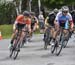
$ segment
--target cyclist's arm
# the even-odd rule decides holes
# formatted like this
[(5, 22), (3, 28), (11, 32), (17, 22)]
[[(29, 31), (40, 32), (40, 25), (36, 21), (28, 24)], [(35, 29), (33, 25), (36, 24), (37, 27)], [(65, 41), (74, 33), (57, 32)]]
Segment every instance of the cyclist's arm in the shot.
[(27, 25), (29, 32), (31, 32), (31, 20), (30, 18)]
[(70, 13), (68, 13), (69, 17), (69, 21), (72, 29), (74, 26), (74, 25), (72, 17)]
[(17, 29), (16, 28), (16, 24), (17, 26), (18, 21), (15, 21), (14, 25), (13, 23), (13, 30)]
[(36, 16), (35, 18), (36, 24), (35, 22), (34, 29), (33, 28), (34, 32), (36, 30), (38, 25), (38, 20)]
[(45, 25), (48, 25), (47, 20), (48, 22), (49, 17), (46, 17), (45, 21)]
[(56, 16), (55, 21), (54, 19), (54, 24), (57, 25), (59, 24), (59, 20), (58, 22), (59, 16), (59, 12)]

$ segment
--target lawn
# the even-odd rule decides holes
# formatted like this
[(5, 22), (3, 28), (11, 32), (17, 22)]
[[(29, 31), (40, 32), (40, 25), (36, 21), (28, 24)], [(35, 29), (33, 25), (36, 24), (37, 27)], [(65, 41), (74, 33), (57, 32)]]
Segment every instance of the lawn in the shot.
[[(2, 34), (2, 36), (4, 39), (11, 38), (12, 32), (13, 32), (12, 25), (0, 25), (0, 30)], [(36, 30), (35, 34), (39, 34), (39, 30)]]

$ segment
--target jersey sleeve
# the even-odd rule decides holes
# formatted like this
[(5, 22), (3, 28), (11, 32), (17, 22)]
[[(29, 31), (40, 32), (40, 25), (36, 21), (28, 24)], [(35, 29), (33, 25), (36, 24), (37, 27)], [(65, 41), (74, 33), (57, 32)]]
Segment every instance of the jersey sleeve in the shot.
[(57, 17), (59, 17), (59, 13), (58, 13), (55, 18), (55, 19), (57, 22), (59, 18)]
[(72, 21), (72, 17), (70, 13), (68, 13), (69, 19), (69, 21)]
[(60, 15), (61, 17), (61, 12), (58, 12), (56, 16), (55, 21), (57, 21), (58, 23), (59, 19)]

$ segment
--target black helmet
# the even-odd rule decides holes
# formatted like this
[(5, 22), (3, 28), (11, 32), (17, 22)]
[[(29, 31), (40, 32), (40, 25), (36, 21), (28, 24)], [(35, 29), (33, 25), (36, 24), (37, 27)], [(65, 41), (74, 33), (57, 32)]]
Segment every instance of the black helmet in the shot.
[(35, 16), (35, 13), (34, 12), (30, 12), (30, 15)]
[(54, 13), (58, 13), (59, 10), (56, 8), (54, 9)]
[(25, 16), (30, 17), (30, 13), (28, 11), (24, 11), (23, 14)]

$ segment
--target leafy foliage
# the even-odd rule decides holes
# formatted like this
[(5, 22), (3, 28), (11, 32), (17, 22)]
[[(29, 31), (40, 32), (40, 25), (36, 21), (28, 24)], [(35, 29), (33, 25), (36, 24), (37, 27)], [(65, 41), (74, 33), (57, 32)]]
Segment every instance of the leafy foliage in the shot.
[(0, 24), (11, 24), (14, 20), (16, 15), (15, 10), (13, 3), (2, 3), (4, 4), (0, 4)]

